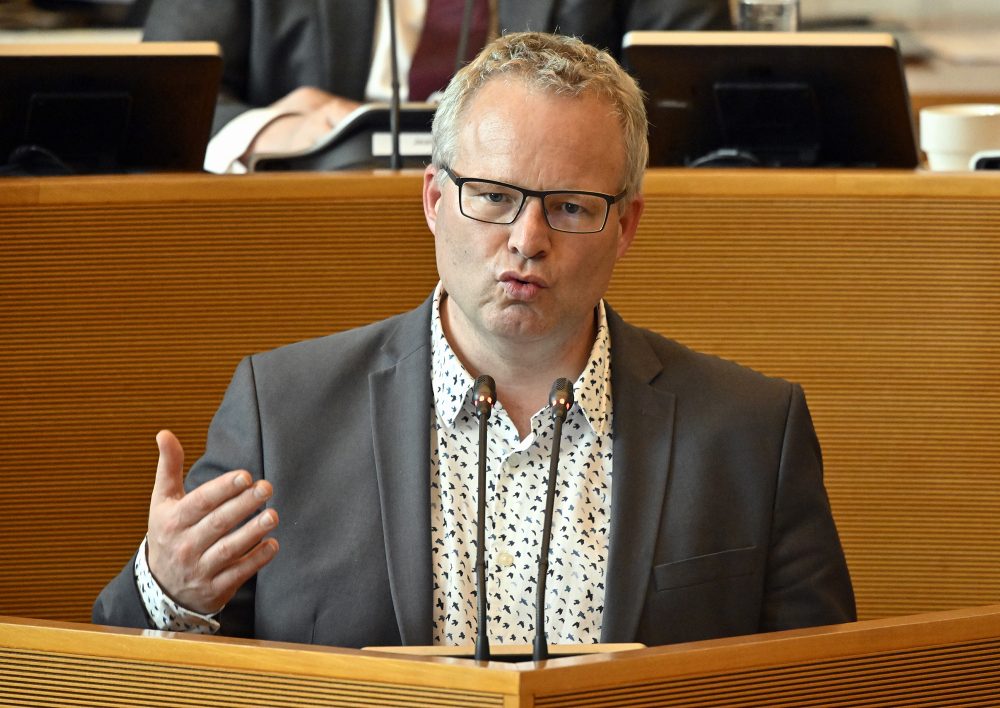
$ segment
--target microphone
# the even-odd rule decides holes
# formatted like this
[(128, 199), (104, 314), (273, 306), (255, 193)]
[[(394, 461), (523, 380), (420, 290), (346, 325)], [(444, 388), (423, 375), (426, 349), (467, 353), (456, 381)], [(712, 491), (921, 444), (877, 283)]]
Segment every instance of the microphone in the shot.
[(561, 434), (563, 423), (568, 412), (574, 403), (572, 382), (565, 378), (559, 378), (553, 383), (549, 399), (555, 423), (552, 446), (542, 538), (542, 544), (539, 556), (536, 601), (536, 630), (533, 649), (533, 661), (545, 660), (549, 657), (546, 635), (544, 628), (544, 607), (548, 565), (549, 544), (551, 532)]
[(390, 32), (390, 69), (391, 83), (390, 116), (391, 155), (390, 162), (391, 169), (401, 169), (402, 163), (399, 143), (400, 137), (400, 89), (397, 62), (397, 54), (398, 50), (396, 33), (395, 10), (395, 0), (388, 0), (388, 8)]
[(479, 444), (477, 534), (477, 552), (476, 559), (478, 624), (475, 653), (475, 659), (479, 661), (490, 661), (490, 654), (488, 631), (488, 606), (486, 592), (485, 535), (486, 513), (485, 509), (486, 475), (487, 426), (492, 407), (496, 399), (496, 388), (494, 378), (485, 374), (478, 377), (474, 384), (475, 405), (479, 418)]

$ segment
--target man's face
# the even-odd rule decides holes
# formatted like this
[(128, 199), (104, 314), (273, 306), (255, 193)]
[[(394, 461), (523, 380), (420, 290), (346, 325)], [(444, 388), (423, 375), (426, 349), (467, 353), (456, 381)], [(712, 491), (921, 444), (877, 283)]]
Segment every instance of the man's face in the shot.
[[(580, 338), (592, 336), (594, 308), (606, 290), (615, 264), (631, 244), (642, 209), (642, 198), (611, 205), (605, 229), (595, 234), (562, 233), (548, 227), (539, 198), (529, 196), (515, 222), (507, 225), (484, 223), (465, 217), (459, 210), (459, 188), (448, 179), (438, 183), (433, 165), (424, 172), (424, 207), (428, 224), (435, 237), (438, 272), (449, 298), (445, 314), (447, 331), (460, 348), (530, 343), (545, 339), (556, 345), (580, 344)], [(500, 77), (485, 84), (467, 107), (458, 139), (455, 163), (448, 166), (457, 176), (495, 180), (534, 190), (578, 190), (617, 195), (624, 186), (624, 150), (620, 124), (607, 100), (597, 96), (563, 97), (530, 88), (515, 78)]]

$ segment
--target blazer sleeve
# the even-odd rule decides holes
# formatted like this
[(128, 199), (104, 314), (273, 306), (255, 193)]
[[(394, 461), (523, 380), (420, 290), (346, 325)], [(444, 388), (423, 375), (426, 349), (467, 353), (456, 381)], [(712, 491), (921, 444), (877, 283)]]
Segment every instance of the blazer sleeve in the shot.
[(777, 481), (760, 629), (766, 631), (848, 622), (856, 620), (855, 600), (849, 573), (823, 481), (822, 463), (819, 445), (801, 386), (795, 385), (792, 389)]
[(136, 584), (134, 572), (135, 556), (134, 553), (119, 574), (102, 589), (92, 608), (92, 620), (94, 624), (143, 629), (151, 629), (155, 628), (145, 609)]

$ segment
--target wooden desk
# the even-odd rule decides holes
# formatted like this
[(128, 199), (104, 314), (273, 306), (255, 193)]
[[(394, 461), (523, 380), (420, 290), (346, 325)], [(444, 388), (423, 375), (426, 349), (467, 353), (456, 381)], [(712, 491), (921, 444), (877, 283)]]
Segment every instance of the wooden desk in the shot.
[[(253, 351), (358, 325), (415, 306), (427, 296), (436, 281), (432, 242), (420, 210), (418, 173), (397, 176), (339, 175), (176, 176), (10, 179), (0, 181), (0, 532), (5, 547), (0, 572), (0, 614), (86, 621), (93, 596), (130, 556), (143, 532), (156, 459), (155, 432), (166, 426), (179, 433), (191, 462), (200, 454), (207, 425), (239, 358)], [(608, 299), (629, 319), (691, 345), (804, 384), (824, 450), (828, 484), (864, 619), (985, 604), (1000, 600), (1000, 183), (996, 175), (834, 171), (651, 171), (646, 184), (648, 204), (638, 239), (614, 278)]]
[(406, 706), (536, 708), (703, 706), (950, 706), (995, 706), (1000, 688), (1000, 606), (934, 614), (604, 654), (509, 664), (456, 659), (400, 656), (321, 647), (203, 637), (0, 618), (0, 694), (13, 705), (114, 706), (178, 705), (185, 690), (199, 706)]

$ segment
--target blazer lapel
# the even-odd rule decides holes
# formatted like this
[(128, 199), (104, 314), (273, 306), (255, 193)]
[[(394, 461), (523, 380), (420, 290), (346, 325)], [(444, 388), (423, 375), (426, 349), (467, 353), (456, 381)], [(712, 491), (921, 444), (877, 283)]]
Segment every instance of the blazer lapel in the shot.
[(653, 388), (650, 383), (662, 372), (663, 365), (639, 331), (623, 322), (622, 318), (607, 308), (612, 350), (612, 387), (614, 425), (611, 523), (601, 642), (627, 642), (634, 641), (649, 583), (654, 551), (661, 521), (673, 436), (675, 395)]
[(369, 373), (374, 449), (390, 587), (402, 644), (430, 644), (432, 640), (432, 575), (429, 485), (431, 388), (430, 377), (430, 299), (424, 305), (400, 319), (400, 325), (382, 348), (388, 364)]

